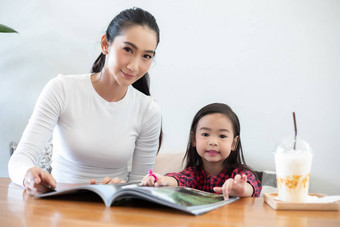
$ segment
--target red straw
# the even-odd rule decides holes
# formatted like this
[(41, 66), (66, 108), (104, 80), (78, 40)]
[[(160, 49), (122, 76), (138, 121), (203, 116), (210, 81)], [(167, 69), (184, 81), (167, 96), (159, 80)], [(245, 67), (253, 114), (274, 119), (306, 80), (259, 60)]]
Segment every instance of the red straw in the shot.
[(294, 127), (295, 131), (294, 147), (294, 150), (296, 150), (296, 146), (297, 134), (297, 130), (296, 121), (295, 112), (293, 112)]

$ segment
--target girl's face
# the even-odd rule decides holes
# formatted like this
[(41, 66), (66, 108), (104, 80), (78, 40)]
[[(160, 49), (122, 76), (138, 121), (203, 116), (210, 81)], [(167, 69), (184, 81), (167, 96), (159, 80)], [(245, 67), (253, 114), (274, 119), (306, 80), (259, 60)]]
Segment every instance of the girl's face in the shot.
[(156, 32), (150, 29), (146, 25), (145, 27), (137, 25), (128, 28), (123, 31), (121, 35), (116, 37), (111, 45), (107, 41), (105, 37), (102, 40), (102, 47), (104, 51), (108, 49), (108, 55), (106, 56), (105, 69), (111, 75), (113, 75), (117, 83), (121, 86), (129, 86), (142, 77), (148, 71), (151, 66), (157, 44), (157, 39)]
[(193, 146), (195, 146), (198, 153), (202, 159), (204, 166), (211, 163), (223, 165), (223, 161), (230, 155), (231, 151), (235, 149), (237, 144), (238, 136), (234, 138), (233, 126), (231, 121), (225, 114), (215, 113), (206, 115), (199, 120), (196, 130), (195, 134), (195, 138), (193, 142)]

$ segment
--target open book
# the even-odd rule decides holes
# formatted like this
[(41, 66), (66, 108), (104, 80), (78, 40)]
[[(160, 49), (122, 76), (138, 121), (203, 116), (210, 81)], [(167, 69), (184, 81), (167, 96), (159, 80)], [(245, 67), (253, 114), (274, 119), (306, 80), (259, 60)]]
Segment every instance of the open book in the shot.
[(224, 200), (222, 195), (207, 192), (195, 189), (184, 187), (145, 187), (129, 183), (131, 184), (117, 184), (103, 185), (101, 184), (76, 186), (62, 189), (38, 195), (36, 197), (40, 198), (51, 197), (76, 193), (89, 192), (98, 194), (104, 202), (106, 206), (110, 206), (116, 202), (128, 199), (135, 198), (153, 202), (162, 205), (174, 208), (194, 215), (198, 215), (217, 208), (234, 201), (238, 199), (238, 197), (232, 197), (227, 201)]

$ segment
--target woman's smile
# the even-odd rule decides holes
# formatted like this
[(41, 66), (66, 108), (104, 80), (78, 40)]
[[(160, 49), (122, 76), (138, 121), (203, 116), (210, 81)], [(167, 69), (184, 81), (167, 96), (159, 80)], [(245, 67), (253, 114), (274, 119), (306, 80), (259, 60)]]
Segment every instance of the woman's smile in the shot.
[(132, 75), (131, 75), (122, 71), (121, 71), (124, 77), (128, 79), (132, 79), (136, 76)]

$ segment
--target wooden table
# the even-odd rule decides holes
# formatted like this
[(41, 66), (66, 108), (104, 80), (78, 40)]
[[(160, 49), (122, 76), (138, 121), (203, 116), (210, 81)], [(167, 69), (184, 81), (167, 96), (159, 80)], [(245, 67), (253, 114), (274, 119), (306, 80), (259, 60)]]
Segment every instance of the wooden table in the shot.
[(340, 211), (276, 211), (266, 204), (262, 198), (244, 198), (222, 207), (199, 216), (194, 216), (168, 208), (155, 205), (140, 206), (105, 207), (104, 203), (100, 201), (71, 201), (51, 199), (37, 199), (27, 195), (21, 187), (10, 182), (9, 178), (0, 178), (0, 227), (15, 226), (96, 226), (138, 226), (142, 225), (149, 226), (211, 226), (215, 227), (222, 226), (323, 226), (327, 227), (336, 226), (340, 226)]

